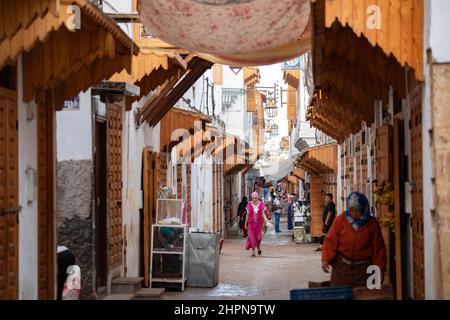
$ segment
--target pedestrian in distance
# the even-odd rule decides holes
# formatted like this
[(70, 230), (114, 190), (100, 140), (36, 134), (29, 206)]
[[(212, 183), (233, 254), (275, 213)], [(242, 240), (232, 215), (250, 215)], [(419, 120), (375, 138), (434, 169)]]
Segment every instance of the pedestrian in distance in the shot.
[(294, 197), (293, 195), (289, 195), (288, 198), (288, 202), (287, 221), (287, 230), (292, 230), (293, 228), (294, 207)]
[(331, 193), (327, 193), (325, 199), (325, 207), (323, 211), (322, 220), (323, 223), (322, 234), (319, 240), (320, 244), (319, 248), (316, 249), (316, 251), (322, 251), (323, 241), (334, 220), (336, 216), (336, 212), (335, 205), (333, 201), (333, 196)]
[(246, 196), (244, 196), (242, 200), (239, 204), (238, 209), (239, 227), (242, 232), (243, 232), (243, 236), (246, 237), (247, 235), (247, 230), (245, 225), (246, 217), (246, 208), (248, 204), (248, 201)]
[(267, 225), (268, 220), (266, 215), (266, 211), (264, 203), (259, 199), (259, 195), (257, 192), (253, 192), (251, 196), (251, 202), (247, 206), (246, 210), (247, 212), (245, 224), (247, 226), (248, 234), (247, 241), (245, 246), (246, 250), (252, 250), (251, 256), (255, 258), (255, 251), (257, 248), (259, 257), (262, 254), (261, 245), (263, 226)]
[(322, 255), (322, 267), (325, 273), (329, 273), (330, 265), (332, 268), (330, 286), (342, 286), (363, 287), (367, 285), (367, 280), (370, 275), (367, 272), (368, 267), (374, 265), (378, 266), (380, 270), (380, 281), (382, 284), (387, 263), (386, 250), (380, 227), (376, 218), (371, 215), (370, 208), (368, 200), (364, 194), (357, 192), (353, 192), (347, 198), (347, 205), (344, 213), (337, 216), (328, 233), (324, 239)]
[(274, 193), (272, 196), (271, 205), (271, 210), (275, 219), (275, 232), (277, 233), (281, 232), (280, 228), (281, 210), (282, 210), (281, 197), (279, 193), (277, 197)]

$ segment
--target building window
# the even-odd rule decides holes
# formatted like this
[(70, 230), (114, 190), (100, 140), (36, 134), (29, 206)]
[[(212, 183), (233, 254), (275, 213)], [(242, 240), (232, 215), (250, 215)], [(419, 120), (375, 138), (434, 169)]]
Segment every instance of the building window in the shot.
[(278, 136), (279, 132), (279, 128), (277, 124), (273, 124), (271, 128), (271, 135), (274, 136)]
[(245, 90), (243, 89), (227, 88), (223, 88), (222, 91), (222, 107), (223, 111), (230, 109), (233, 107), (239, 107), (239, 110), (241, 110), (240, 106), (236, 106), (236, 103), (240, 96), (242, 101), (244, 93), (245, 95)]

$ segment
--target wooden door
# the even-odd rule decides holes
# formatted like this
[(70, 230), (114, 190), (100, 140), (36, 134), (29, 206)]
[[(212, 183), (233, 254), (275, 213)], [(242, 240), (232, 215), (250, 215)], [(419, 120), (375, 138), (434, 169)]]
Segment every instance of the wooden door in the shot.
[(55, 165), (56, 159), (55, 146), (56, 114), (52, 92), (42, 92), (37, 99), (38, 103), (37, 114), (38, 163), (38, 168), (37, 172), (38, 180), (38, 299), (54, 299), (55, 295), (55, 286), (56, 274), (55, 270), (56, 262), (56, 247), (55, 226), (56, 208), (55, 199)]
[(186, 223), (190, 226), (192, 221), (191, 216), (191, 165), (192, 164), (188, 163), (186, 165), (186, 192), (187, 208), (187, 212)]
[(95, 259), (96, 265), (96, 288), (97, 292), (101, 292), (107, 285), (107, 276), (108, 262), (107, 253), (108, 233), (107, 228), (108, 224), (107, 217), (108, 217), (107, 200), (107, 122), (98, 116), (95, 122), (95, 202), (96, 206), (95, 215), (95, 229), (96, 255)]
[(323, 189), (324, 191), (324, 178), (321, 176), (310, 176), (310, 203), (311, 225), (311, 237), (320, 237), (322, 233), (323, 225), (322, 217), (324, 206), (323, 204), (324, 200)]
[(18, 143), (17, 120), (17, 113), (16, 92), (5, 88), (0, 88), (0, 196), (0, 300), (13, 299), (18, 299), (18, 215), (19, 211), (18, 198)]
[(176, 165), (177, 179), (177, 199), (179, 199), (186, 200), (184, 199), (183, 198), (183, 192), (182, 194), (183, 188), (182, 169), (182, 165), (181, 163)]
[(214, 162), (212, 165), (212, 210), (213, 208), (212, 217), (212, 232), (216, 232), (217, 230), (217, 186), (216, 188), (217, 182), (217, 172), (216, 170), (217, 166)]
[(108, 218), (108, 252), (110, 269), (116, 267), (122, 264), (123, 248), (122, 217), (122, 108), (114, 104), (107, 104), (107, 184)]
[(422, 174), (423, 170), (422, 165), (422, 104), (421, 89), (420, 85), (416, 85), (410, 94), (411, 102), (411, 117), (410, 121), (411, 133), (411, 151), (412, 179), (413, 188), (412, 189), (412, 212), (411, 216), (413, 249), (413, 291), (415, 299), (425, 299), (424, 274), (424, 248), (423, 225), (423, 185)]
[(143, 239), (144, 243), (143, 247), (144, 267), (144, 286), (149, 288), (150, 284), (149, 274), (150, 276), (150, 263), (152, 228), (156, 214), (156, 188), (157, 184), (155, 172), (155, 163), (156, 153), (151, 152), (150, 148), (145, 148), (143, 152), (143, 190), (144, 218)]
[(396, 287), (396, 296), (397, 300), (401, 300), (403, 295), (402, 289), (403, 283), (403, 272), (402, 259), (404, 258), (402, 252), (402, 224), (401, 191), (400, 184), (401, 186), (401, 174), (402, 168), (401, 164), (403, 152), (401, 134), (403, 127), (403, 122), (396, 118), (394, 119), (393, 136), (393, 179), (395, 210), (394, 208), (395, 218), (395, 251)]
[[(376, 181), (378, 186), (384, 181), (391, 182), (392, 176), (391, 146), (392, 136), (392, 127), (387, 124), (377, 128), (376, 137)], [(391, 242), (392, 233), (389, 227), (382, 227), (383, 238), (386, 246), (387, 256), (387, 265), (385, 277), (385, 283), (391, 283), (395, 274), (395, 265), (393, 249), (395, 250), (395, 242)], [(382, 205), (377, 202), (377, 210), (379, 218), (382, 218), (388, 214), (389, 214), (389, 205)]]

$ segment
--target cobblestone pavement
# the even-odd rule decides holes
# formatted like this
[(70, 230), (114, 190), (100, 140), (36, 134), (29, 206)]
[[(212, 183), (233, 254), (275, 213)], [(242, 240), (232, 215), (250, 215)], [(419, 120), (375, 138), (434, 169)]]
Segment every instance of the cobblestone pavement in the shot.
[[(176, 299), (199, 300), (212, 299), (241, 299), (245, 300), (256, 299), (277, 299), (285, 300), (289, 299), (289, 290), (296, 288), (306, 288), (309, 281), (327, 281), (330, 277), (321, 270), (321, 253), (313, 251), (318, 247), (318, 244), (296, 244), (292, 239), (292, 233), (286, 231), (276, 234), (272, 228), (263, 237), (261, 248), (263, 255), (259, 257), (250, 257), (250, 251), (245, 251), (245, 238), (239, 237), (225, 239), (220, 258), (219, 285), (214, 288), (200, 288), (186, 287), (184, 292), (176, 291), (166, 291), (161, 299)], [(286, 221), (281, 221), (281, 230), (286, 230)]]

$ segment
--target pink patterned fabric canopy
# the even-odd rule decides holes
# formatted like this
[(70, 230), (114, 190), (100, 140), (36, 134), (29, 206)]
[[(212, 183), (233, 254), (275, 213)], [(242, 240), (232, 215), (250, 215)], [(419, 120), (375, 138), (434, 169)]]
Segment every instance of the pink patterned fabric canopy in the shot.
[(238, 65), (267, 64), (289, 59), (299, 55), (309, 49), (311, 33), (309, 0), (160, 0), (141, 0), (141, 18), (146, 29), (162, 40), (176, 46), (200, 53), (210, 60), (216, 60), (220, 62), (233, 62)]

